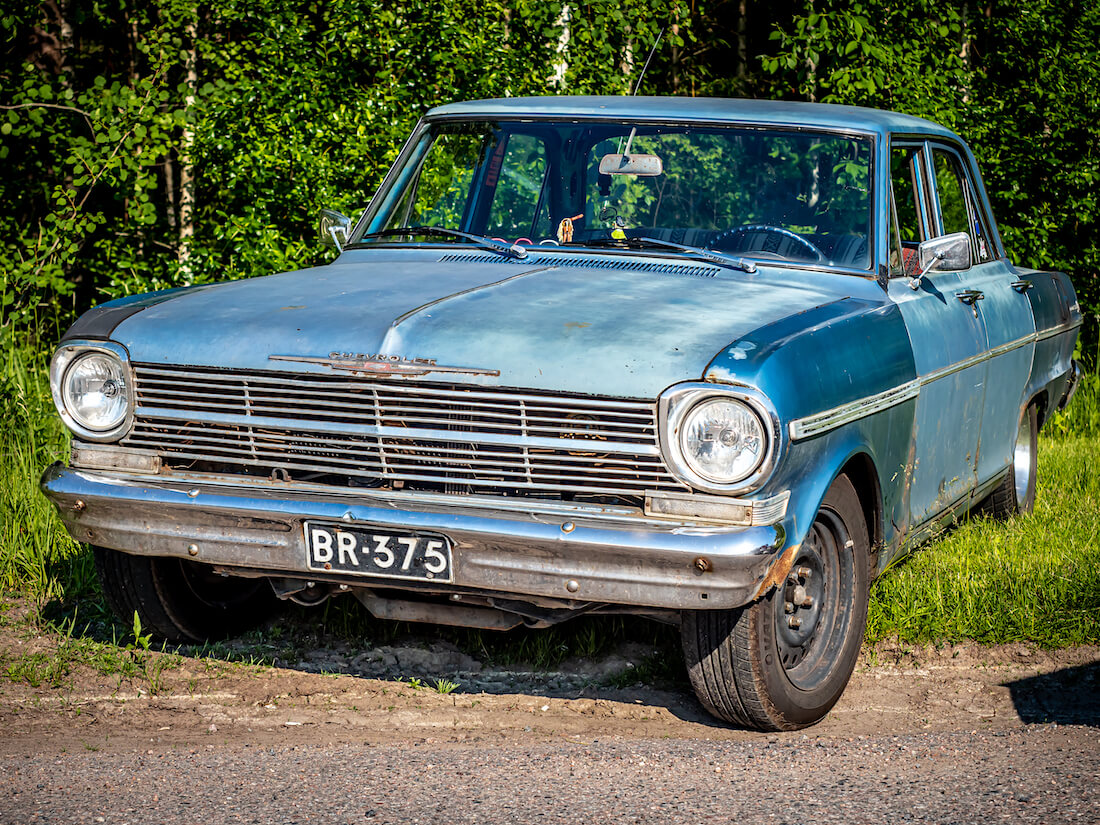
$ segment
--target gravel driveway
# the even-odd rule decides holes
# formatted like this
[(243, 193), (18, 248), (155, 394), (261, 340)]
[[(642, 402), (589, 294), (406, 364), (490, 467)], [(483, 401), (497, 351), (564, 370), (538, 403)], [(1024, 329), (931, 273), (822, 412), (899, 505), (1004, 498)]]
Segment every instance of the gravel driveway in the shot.
[[(455, 653), (419, 644), (370, 659), (323, 650), (290, 668), (256, 667), (177, 658), (154, 684), (77, 666), (61, 687), (33, 686), (10, 676), (0, 681), (0, 822), (5, 823), (399, 823), (667, 823), (1100, 822), (1100, 648), (1046, 652), (1021, 646), (911, 649), (882, 645), (868, 648), (842, 701), (822, 723), (804, 732), (770, 735), (731, 729), (705, 716), (685, 685), (608, 687), (599, 670), (622, 666), (640, 651), (624, 650), (565, 672), (496, 671), (455, 658), (449, 677), (459, 684), (451, 693), (430, 690), (433, 666)], [(0, 628), (0, 656), (13, 662), (55, 642)]]

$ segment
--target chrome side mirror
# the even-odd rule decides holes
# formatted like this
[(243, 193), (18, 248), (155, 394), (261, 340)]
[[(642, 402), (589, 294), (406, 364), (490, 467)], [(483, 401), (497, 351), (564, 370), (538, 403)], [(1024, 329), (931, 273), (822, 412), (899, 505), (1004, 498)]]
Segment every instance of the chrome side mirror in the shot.
[(967, 233), (959, 232), (924, 241), (918, 247), (918, 260), (921, 270), (909, 283), (910, 288), (915, 290), (919, 288), (922, 278), (931, 271), (963, 271), (969, 269), (972, 264), (971, 239)]
[(320, 240), (323, 245), (334, 246), (338, 251), (342, 251), (349, 238), (352, 226), (352, 220), (342, 213), (328, 209), (323, 209), (320, 216), (319, 231)]

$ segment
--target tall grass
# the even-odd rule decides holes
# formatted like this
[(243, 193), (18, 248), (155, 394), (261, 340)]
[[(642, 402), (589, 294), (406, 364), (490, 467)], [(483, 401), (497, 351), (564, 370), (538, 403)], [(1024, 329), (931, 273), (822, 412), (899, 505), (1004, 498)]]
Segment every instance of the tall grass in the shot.
[(907, 642), (932, 642), (970, 639), (988, 643), (1023, 641), (1049, 647), (1100, 642), (1100, 475), (1092, 469), (1100, 439), (1093, 437), (1043, 438), (1040, 445), (1038, 491), (1034, 513), (1004, 523), (986, 518), (972, 518), (898, 564), (875, 583), (869, 608), (868, 639), (895, 637)]
[(69, 440), (67, 432), (55, 414), (48, 386), (48, 356), (30, 349), (11, 348), (4, 352), (3, 370), (0, 374), (0, 398), (4, 399), (0, 422), (0, 591), (16, 590), (42, 600), (61, 596), (69, 573), (63, 569), (64, 563), (77, 557), (82, 548), (66, 532), (52, 506), (38, 491), (38, 482), (44, 467), (67, 456)]

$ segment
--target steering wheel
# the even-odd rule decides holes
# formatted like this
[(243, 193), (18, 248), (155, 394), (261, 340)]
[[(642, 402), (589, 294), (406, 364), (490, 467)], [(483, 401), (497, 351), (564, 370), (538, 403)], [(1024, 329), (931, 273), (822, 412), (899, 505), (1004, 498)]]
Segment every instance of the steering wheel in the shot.
[(707, 246), (712, 249), (720, 249), (723, 242), (738, 235), (756, 232), (762, 232), (775, 234), (792, 241), (804, 248), (811, 254), (815, 262), (823, 262), (827, 260), (826, 255), (813, 243), (795, 232), (774, 225), (764, 224), (756, 224), (754, 225), (745, 225), (726, 230), (715, 237)]

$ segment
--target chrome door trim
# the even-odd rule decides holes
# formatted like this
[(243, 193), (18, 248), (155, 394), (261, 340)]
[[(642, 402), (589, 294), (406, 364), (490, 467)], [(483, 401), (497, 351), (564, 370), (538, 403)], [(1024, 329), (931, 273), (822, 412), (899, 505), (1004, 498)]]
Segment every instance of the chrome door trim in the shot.
[(831, 409), (793, 420), (788, 425), (791, 441), (802, 440), (822, 434), (843, 425), (889, 408), (918, 396), (921, 387), (1029, 344), (1071, 331), (1081, 326), (1081, 321), (1062, 324), (1037, 333), (1031, 333), (968, 358), (964, 359), (905, 383), (872, 395), (867, 396)]

